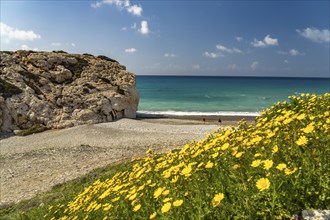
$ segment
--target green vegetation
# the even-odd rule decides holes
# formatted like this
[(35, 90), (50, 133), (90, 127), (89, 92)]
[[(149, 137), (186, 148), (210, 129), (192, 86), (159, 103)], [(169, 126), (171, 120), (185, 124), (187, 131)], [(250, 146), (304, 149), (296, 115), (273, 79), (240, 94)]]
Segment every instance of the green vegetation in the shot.
[(83, 53), (84, 56), (87, 56), (94, 57), (94, 55), (86, 53)]
[(0, 51), (2, 53), (8, 54), (11, 55), (15, 52), (11, 51)]
[(285, 102), (277, 104), (263, 112), (254, 125), (248, 125), (242, 121), (237, 129), (228, 127), (208, 135), (204, 140), (187, 144), (179, 151), (174, 151), (164, 155), (156, 155), (149, 149), (145, 157), (110, 169), (108, 174), (89, 179), (80, 185), (77, 182), (77, 189), (69, 188), (62, 188), (63, 198), (54, 199), (50, 202), (45, 202), (43, 207), (35, 207), (24, 212), (14, 211), (6, 211), (12, 216), (19, 216), (23, 219), (167, 219), (288, 219), (294, 214), (305, 209), (330, 209), (330, 146), (330, 93), (322, 96), (303, 94), (299, 97), (290, 97), (290, 103)]
[(22, 93), (22, 90), (16, 86), (2, 79), (0, 79), (0, 96), (1, 94), (4, 98), (8, 98), (14, 95)]
[(61, 53), (68, 54), (66, 51), (60, 50), (55, 51), (57, 50), (51, 51), (54, 53)]
[(41, 125), (35, 125), (33, 126), (32, 127), (27, 129), (21, 130), (20, 131), (16, 133), (16, 135), (21, 136), (26, 136), (31, 134), (43, 132), (44, 131), (48, 129), (45, 126)]
[(98, 57), (97, 55), (97, 58), (101, 58), (100, 59), (112, 62), (118, 63), (119, 62), (115, 60), (103, 55), (99, 55)]

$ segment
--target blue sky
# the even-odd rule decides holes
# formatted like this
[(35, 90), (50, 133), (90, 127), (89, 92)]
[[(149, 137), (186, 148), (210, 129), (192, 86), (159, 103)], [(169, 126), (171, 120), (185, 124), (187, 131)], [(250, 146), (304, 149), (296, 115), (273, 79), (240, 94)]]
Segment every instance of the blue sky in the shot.
[(81, 1), (29, 1), (1, 0), (1, 50), (7, 50), (28, 49), (45, 51), (62, 50), (72, 53), (88, 53), (96, 55), (105, 55), (115, 59), (127, 67), (129, 71), (139, 75), (206, 75), (229, 76), (277, 76), (300, 77), (330, 77), (329, 62), (330, 39), (329, 26), (329, 1), (167, 1), (98, 0), (92, 1), (85, 0)]

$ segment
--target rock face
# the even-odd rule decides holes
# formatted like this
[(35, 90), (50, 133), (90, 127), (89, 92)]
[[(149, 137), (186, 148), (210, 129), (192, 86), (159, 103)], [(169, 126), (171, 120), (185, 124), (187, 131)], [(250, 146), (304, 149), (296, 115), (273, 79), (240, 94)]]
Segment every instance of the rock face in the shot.
[(87, 54), (82, 55), (74, 54), (68, 54), (62, 51), (54, 52), (37, 52), (20, 50), (15, 52), (0, 52), (1, 59), (0, 66), (0, 131), (9, 131), (27, 129), (36, 126), (43, 126), (47, 128), (62, 128), (69, 127), (81, 124), (107, 122), (125, 117), (130, 118), (135, 118), (139, 100), (139, 93), (135, 86), (136, 82), (135, 77), (132, 73), (127, 72), (125, 67), (116, 61), (104, 56), (95, 56)]

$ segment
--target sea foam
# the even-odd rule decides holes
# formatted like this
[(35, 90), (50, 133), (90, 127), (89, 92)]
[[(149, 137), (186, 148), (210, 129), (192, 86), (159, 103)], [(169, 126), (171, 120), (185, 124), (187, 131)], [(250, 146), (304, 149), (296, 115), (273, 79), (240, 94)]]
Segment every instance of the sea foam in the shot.
[(158, 115), (165, 116), (258, 116), (261, 114), (258, 112), (194, 112), (174, 111), (138, 111), (137, 114), (138, 116), (153, 117), (160, 116)]

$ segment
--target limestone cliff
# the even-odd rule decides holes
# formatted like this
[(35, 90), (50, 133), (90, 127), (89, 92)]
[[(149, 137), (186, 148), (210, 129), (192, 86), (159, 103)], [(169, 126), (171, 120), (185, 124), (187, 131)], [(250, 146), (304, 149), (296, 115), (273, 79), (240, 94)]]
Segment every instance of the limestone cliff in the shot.
[(135, 84), (135, 76), (131, 73), (127, 72), (125, 66), (121, 65), (116, 61), (104, 56), (95, 56), (88, 54), (68, 54), (62, 51), (54, 52), (42, 52), (24, 51), (20, 50), (15, 52), (0, 52), (1, 59), (0, 66), (0, 131), (10, 131), (30, 128), (34, 126), (40, 126), (48, 128), (63, 128), (81, 124), (107, 122), (122, 118), (122, 117), (135, 118), (139, 100), (139, 94)]

